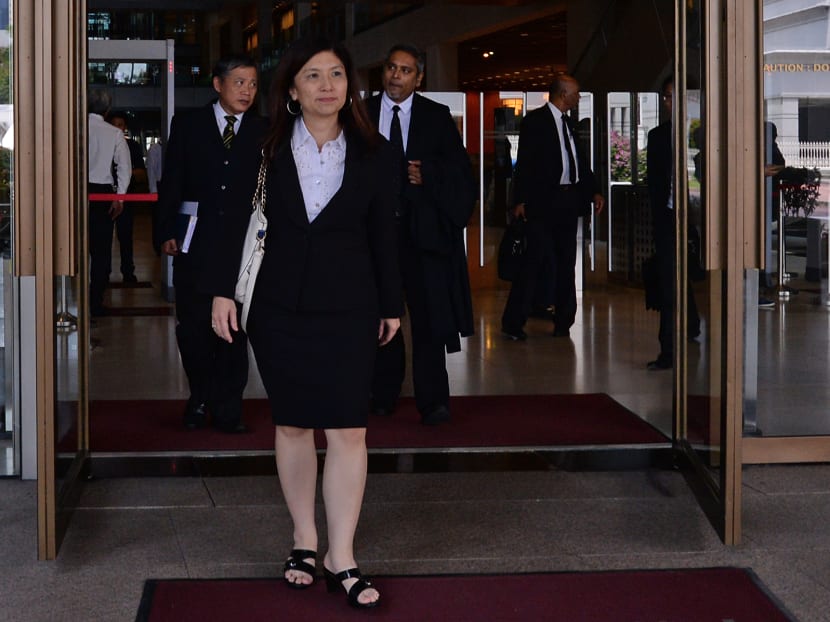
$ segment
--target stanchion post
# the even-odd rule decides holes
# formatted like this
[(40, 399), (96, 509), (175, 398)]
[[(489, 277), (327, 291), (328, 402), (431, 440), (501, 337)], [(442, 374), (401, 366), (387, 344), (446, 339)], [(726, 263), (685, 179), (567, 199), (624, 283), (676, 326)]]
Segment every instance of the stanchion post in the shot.
[(786, 239), (784, 219), (785, 217), (785, 207), (783, 195), (779, 203), (778, 224), (778, 270), (777, 291), (778, 299), (782, 301), (788, 301), (794, 291), (785, 284), (787, 280), (785, 254), (786, 250)]
[(56, 326), (58, 329), (71, 330), (77, 329), (77, 317), (70, 313), (67, 309), (66, 282), (67, 276), (61, 276), (60, 299), (60, 308), (56, 316)]

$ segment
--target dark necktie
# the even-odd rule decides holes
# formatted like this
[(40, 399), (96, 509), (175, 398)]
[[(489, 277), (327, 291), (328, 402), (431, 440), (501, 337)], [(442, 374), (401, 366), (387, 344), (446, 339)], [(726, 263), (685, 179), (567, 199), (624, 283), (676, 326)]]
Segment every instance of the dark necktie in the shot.
[(569, 174), (570, 184), (575, 184), (577, 177), (576, 163), (571, 145), (568, 126), (564, 113), (561, 118), (562, 120), (562, 134), (568, 159)]
[(222, 135), (223, 144), (226, 149), (230, 149), (234, 136), (234, 124), (237, 120), (235, 116), (231, 115), (226, 115), (225, 118), (227, 122)]
[(392, 106), (393, 115), (390, 127), (390, 133), (389, 138), (390, 142), (403, 157), (405, 153), (403, 142), (401, 126), (399, 116), (400, 107), (397, 105)]
[(389, 140), (395, 152), (399, 155), (401, 162), (399, 169), (399, 179), (396, 180), (396, 187), (402, 189), (407, 176), (405, 157), (405, 151), (403, 143), (402, 133), (399, 115), (400, 108), (397, 104), (392, 107), (393, 115), (390, 126)]

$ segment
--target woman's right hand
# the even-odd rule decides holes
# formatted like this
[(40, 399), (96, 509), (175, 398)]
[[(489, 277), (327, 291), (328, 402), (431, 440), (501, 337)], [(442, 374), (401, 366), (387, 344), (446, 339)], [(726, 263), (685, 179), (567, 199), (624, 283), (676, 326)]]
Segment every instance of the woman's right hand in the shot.
[(233, 299), (218, 296), (214, 296), (212, 304), (211, 325), (216, 335), (229, 343), (233, 343), (232, 331), (237, 332), (238, 330), (236, 303)]

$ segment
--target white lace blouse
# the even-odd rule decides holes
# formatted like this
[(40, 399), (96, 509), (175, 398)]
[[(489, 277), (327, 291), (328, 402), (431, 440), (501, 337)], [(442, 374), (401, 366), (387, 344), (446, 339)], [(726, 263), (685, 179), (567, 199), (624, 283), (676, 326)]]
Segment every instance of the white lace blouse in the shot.
[(291, 146), (302, 192), (306, 211), (309, 222), (314, 220), (340, 188), (344, 174), (346, 151), (346, 142), (342, 130), (337, 138), (324, 144), (319, 151), (315, 141), (300, 116), (295, 123), (291, 140)]

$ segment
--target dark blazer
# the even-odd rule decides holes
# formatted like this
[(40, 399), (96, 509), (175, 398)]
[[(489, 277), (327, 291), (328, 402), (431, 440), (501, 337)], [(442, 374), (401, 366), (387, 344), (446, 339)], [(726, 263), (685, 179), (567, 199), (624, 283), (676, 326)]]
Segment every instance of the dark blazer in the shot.
[[(448, 107), (414, 93), (406, 151), (406, 160), (420, 160), (424, 184), (419, 186), (405, 183), (401, 192), (402, 212), (401, 225), (419, 252), (425, 287), (430, 293), (428, 304), (432, 335), (444, 340), (450, 353), (460, 349), (459, 335), (468, 337), (474, 333), (472, 307), (463, 232), (472, 215), (476, 198), (476, 187), (470, 161)], [(375, 124), (379, 123), (381, 94), (366, 99), (367, 109)]]
[[(376, 313), (383, 318), (401, 317), (403, 310), (403, 298), (397, 254), (395, 215), (398, 204), (392, 184), (394, 163), (388, 143), (384, 140), (373, 153), (357, 137), (348, 137), (344, 176), (341, 187), (313, 222), (309, 223), (290, 143), (283, 144), (269, 164), (267, 179), (266, 215), (268, 222), (264, 259), (257, 278), (255, 296), (258, 301), (291, 311)], [(228, 242), (222, 250), (220, 265), (226, 266), (214, 294), (232, 298), (247, 221), (226, 232)]]
[(266, 121), (251, 110), (245, 113), (229, 150), (224, 148), (211, 103), (199, 109), (174, 115), (164, 162), (163, 183), (160, 189), (154, 229), (154, 242), (157, 248), (166, 240), (177, 238), (177, 215), (182, 201), (199, 201), (198, 220), (188, 254), (179, 254), (174, 260), (174, 278), (176, 283), (186, 284), (208, 294), (213, 288), (213, 256), (224, 237), (224, 231), (235, 222), (247, 222), (261, 156), (261, 145), (266, 128)]
[[(549, 105), (545, 105), (528, 113), (521, 122), (514, 185), (514, 204), (525, 203), (525, 213), (528, 223), (544, 219), (549, 210), (555, 207), (555, 197), (560, 185), (563, 166), (559, 140), (560, 124), (551, 111)], [(583, 211), (589, 209), (592, 198), (598, 191), (595, 178), (590, 168), (588, 158), (580, 150), (578, 141), (574, 141), (577, 148), (578, 171), (579, 175), (578, 189)], [(569, 126), (573, 137), (573, 127)]]
[(671, 122), (664, 122), (648, 132), (647, 145), (647, 168), (648, 174), (647, 181), (652, 212), (659, 211), (666, 211), (671, 190), (672, 163), (673, 159), (672, 148)]

